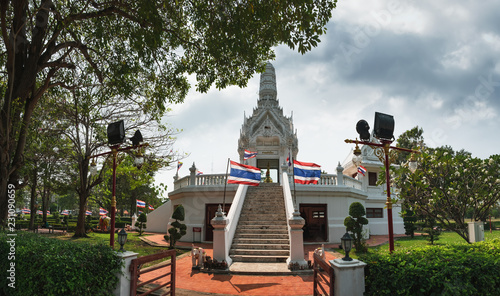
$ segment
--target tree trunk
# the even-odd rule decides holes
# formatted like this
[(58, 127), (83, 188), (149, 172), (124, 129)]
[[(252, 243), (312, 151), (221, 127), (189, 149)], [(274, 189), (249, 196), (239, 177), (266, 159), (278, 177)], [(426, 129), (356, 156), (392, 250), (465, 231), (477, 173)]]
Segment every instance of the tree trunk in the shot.
[(87, 200), (87, 195), (85, 190), (84, 190), (80, 193), (79, 200), (79, 210), (78, 219), (75, 232), (74, 237), (83, 237), (87, 238), (88, 237), (86, 233), (85, 226), (85, 221), (86, 215), (85, 215)]

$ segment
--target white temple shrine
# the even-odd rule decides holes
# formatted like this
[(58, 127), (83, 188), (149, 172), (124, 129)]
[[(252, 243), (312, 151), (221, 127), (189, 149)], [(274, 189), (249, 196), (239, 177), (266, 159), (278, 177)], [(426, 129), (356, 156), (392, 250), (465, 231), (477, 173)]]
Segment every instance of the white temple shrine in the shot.
[[(362, 166), (368, 170), (364, 176), (357, 173), (357, 168), (351, 161), (353, 155), (349, 155), (335, 168), (326, 168), (337, 174), (322, 174), (318, 184), (294, 184), (287, 158), (291, 155), (295, 160), (299, 151), (297, 134), (294, 128), (292, 116), (285, 116), (277, 98), (276, 74), (273, 65), (268, 62), (265, 72), (261, 74), (259, 96), (252, 114), (244, 117), (238, 141), (239, 162), (260, 168), (264, 175), (268, 170), (273, 177), (272, 183), (264, 183), (264, 176), (259, 186), (225, 184), (225, 173), (196, 175), (197, 169), (193, 163), (188, 176), (174, 176), (174, 190), (169, 193), (169, 201), (148, 215), (148, 231), (166, 233), (173, 210), (177, 205), (184, 205), (187, 234), (180, 240), (187, 242), (214, 242), (214, 257), (230, 262), (294, 262), (304, 264), (303, 244), (337, 244), (346, 231), (344, 220), (348, 215), (350, 203), (359, 202), (364, 205), (369, 223), (365, 228), (367, 235), (388, 235), (387, 212), (385, 208), (386, 196), (384, 191), (385, 185), (377, 186), (378, 175), (383, 169), (383, 164), (368, 145), (361, 147), (363, 158)], [(393, 220), (394, 234), (405, 234), (399, 207), (396, 203), (393, 207)], [(244, 150), (258, 152), (256, 157), (244, 161)], [(225, 204), (224, 215), (216, 214), (219, 206)]]

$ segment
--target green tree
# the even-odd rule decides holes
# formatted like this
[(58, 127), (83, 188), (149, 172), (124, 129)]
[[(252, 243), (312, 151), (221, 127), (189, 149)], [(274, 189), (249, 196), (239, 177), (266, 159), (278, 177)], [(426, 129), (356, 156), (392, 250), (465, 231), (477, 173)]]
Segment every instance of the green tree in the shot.
[(472, 157), (468, 152), (463, 151), (455, 152), (448, 146), (435, 149), (425, 149), (416, 158), (419, 163), (419, 169), (414, 173), (409, 172), (408, 168), (404, 166), (393, 168), (395, 172), (394, 184), (401, 189), (399, 197), (406, 204), (412, 207), (417, 215), (428, 218), (432, 218), (444, 228), (457, 233), (469, 243), (469, 237), (466, 219), (467, 210), (472, 209), (471, 221), (484, 221), (488, 215), (490, 209), (496, 205), (500, 199), (500, 178), (498, 174), (500, 167), (500, 155), (494, 155), (484, 160)]
[[(423, 134), (423, 129), (417, 126), (409, 130), (405, 131), (404, 133), (399, 136), (396, 142), (396, 146), (398, 147), (410, 149), (422, 148), (426, 146), (425, 145)], [(405, 163), (410, 158), (410, 152), (399, 151), (397, 158), (396, 163), (401, 164)]]
[(415, 211), (409, 210), (405, 210), (407, 211), (402, 212), (405, 231), (405, 235), (408, 235), (412, 237), (410, 238), (414, 238), (414, 236), (416, 228), (417, 217), (414, 212)]
[(422, 234), (431, 245), (433, 245), (435, 241), (439, 240), (439, 236), (441, 232), (438, 226), (437, 225), (436, 220), (432, 217), (428, 216), (424, 218), (424, 222), (422, 224), (422, 229), (424, 233)]
[(363, 237), (363, 226), (368, 224), (367, 218), (365, 217), (366, 213), (364, 206), (359, 202), (353, 202), (349, 208), (349, 216), (345, 218), (344, 223), (346, 230), (352, 232), (354, 237), (354, 244), (357, 252), (366, 252), (367, 248), (366, 243)]
[(336, 5), (336, 0), (316, 0), (300, 1), (288, 0), (266, 1), (214, 1), (196, 0), (192, 1), (112, 0), (108, 1), (80, 0), (57, 1), (45, 0), (0, 1), (2, 42), (0, 46), (0, 64), (4, 69), (0, 74), (0, 154), (0, 221), (7, 218), (7, 184), (18, 184), (20, 170), (22, 166), (27, 134), (34, 110), (39, 106), (40, 99), (51, 89), (55, 91), (78, 89), (80, 81), (73, 81), (75, 76), (92, 77), (99, 85), (106, 86), (113, 95), (108, 100), (116, 100), (121, 97), (143, 97), (148, 99), (143, 107), (160, 116), (166, 108), (165, 103), (182, 102), (190, 86), (186, 74), (195, 74), (197, 91), (206, 92), (213, 85), (220, 89), (232, 85), (245, 86), (255, 72), (264, 70), (265, 62), (274, 58), (273, 46), (285, 44), (304, 53), (317, 46)]
[(180, 222), (180, 221), (184, 221), (185, 217), (185, 213), (184, 209), (182, 205), (178, 205), (180, 206), (177, 206), (172, 215), (172, 219), (175, 219), (175, 221), (171, 223), (171, 228), (168, 229), (168, 233), (171, 235), (165, 235), (164, 237), (167, 242), (169, 242), (169, 247), (170, 249), (174, 249), (177, 242), (178, 241), (186, 234), (186, 230), (187, 228), (185, 224), (181, 223)]
[(141, 213), (138, 218), (136, 224), (135, 222), (135, 227), (138, 227), (139, 229), (139, 235), (142, 235), (143, 231), (146, 227), (147, 217), (145, 213)]

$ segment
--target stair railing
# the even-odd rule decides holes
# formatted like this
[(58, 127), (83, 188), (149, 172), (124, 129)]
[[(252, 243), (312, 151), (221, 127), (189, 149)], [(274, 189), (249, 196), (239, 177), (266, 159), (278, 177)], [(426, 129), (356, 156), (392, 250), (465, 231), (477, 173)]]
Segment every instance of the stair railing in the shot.
[(226, 227), (225, 238), (225, 256), (228, 266), (232, 264), (232, 260), (229, 255), (229, 254), (238, 223), (241, 212), (245, 199), (247, 191), (248, 185), (242, 185), (240, 184), (236, 192), (232, 202), (231, 207), (227, 215), (228, 223)]

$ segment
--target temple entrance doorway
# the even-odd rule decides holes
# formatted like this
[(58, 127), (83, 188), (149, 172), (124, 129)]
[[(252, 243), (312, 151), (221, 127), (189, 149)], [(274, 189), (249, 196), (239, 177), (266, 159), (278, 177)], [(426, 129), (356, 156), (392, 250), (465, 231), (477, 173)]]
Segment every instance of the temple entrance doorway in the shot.
[(327, 204), (300, 204), (300, 213), (302, 217), (305, 221), (303, 237), (304, 241), (311, 242), (321, 242), (328, 241), (327, 232), (328, 219), (327, 214)]
[(257, 159), (257, 167), (262, 170), (261, 171), (261, 179), (263, 183), (265, 179), (268, 166), (269, 166), (270, 173), (270, 177), (271, 177), (273, 183), (279, 183), (280, 179), (279, 172), (279, 159)]
[[(219, 204), (206, 204), (205, 221), (205, 241), (213, 241), (213, 227), (211, 224), (211, 220), (215, 217), (215, 213), (217, 212)], [(231, 204), (226, 203), (224, 212), (227, 214), (228, 213), (231, 206)]]

